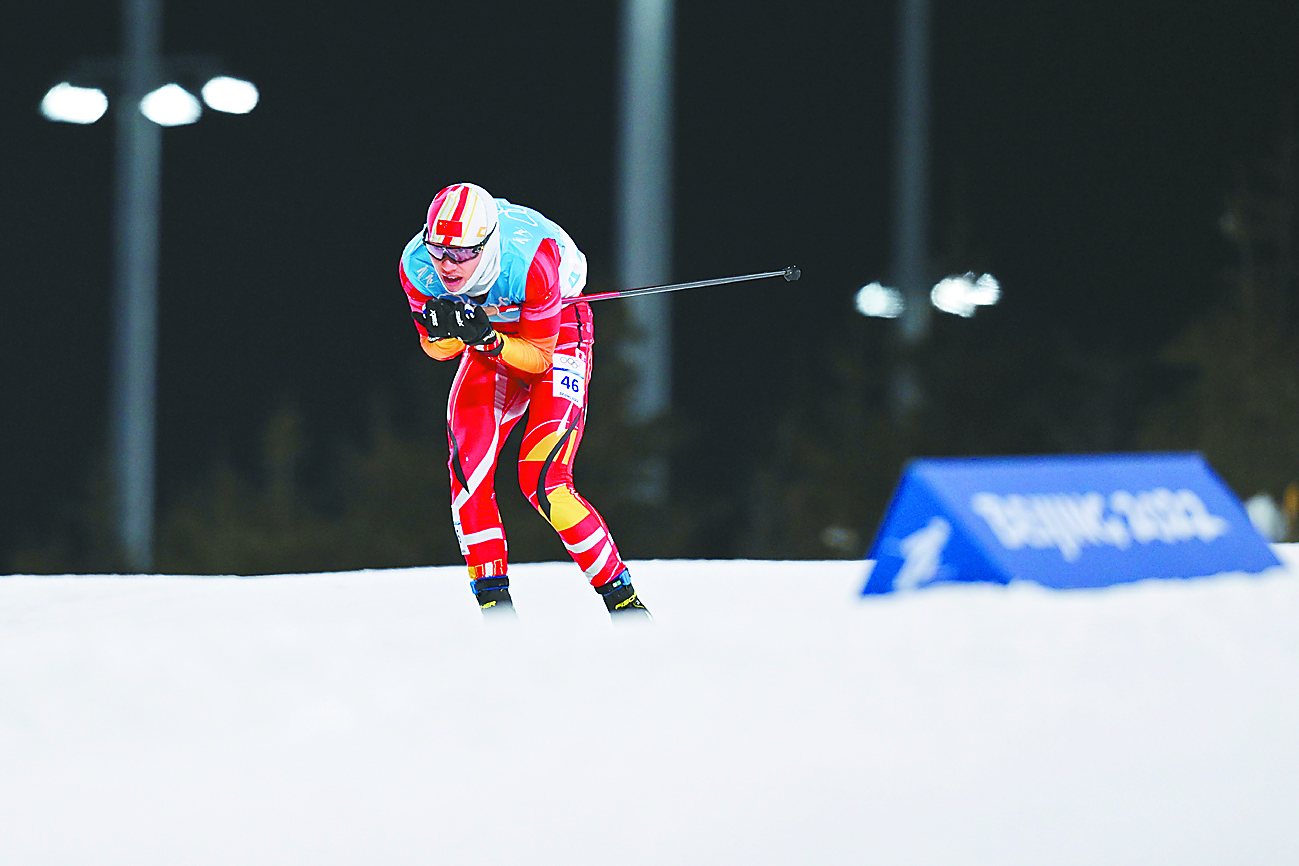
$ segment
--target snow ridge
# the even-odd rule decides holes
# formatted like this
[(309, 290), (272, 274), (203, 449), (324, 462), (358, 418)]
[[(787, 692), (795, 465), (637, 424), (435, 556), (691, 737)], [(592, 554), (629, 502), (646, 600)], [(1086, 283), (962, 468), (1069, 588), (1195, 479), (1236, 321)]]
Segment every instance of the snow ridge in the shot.
[(1299, 862), (1299, 575), (1294, 548), (1277, 546), (1289, 568), (1260, 576), (1141, 582), (1103, 590), (1056, 592), (1029, 585), (945, 586), (889, 597), (858, 598), (867, 567), (861, 562), (637, 562), (631, 567), (656, 622), (616, 629), (574, 565), (517, 565), (512, 576), (519, 621), (486, 625), (475, 608), (461, 567), (230, 579), (170, 577), (11, 577), (0, 579), (0, 862), (19, 864), (605, 864), (698, 863), (1191, 864)]

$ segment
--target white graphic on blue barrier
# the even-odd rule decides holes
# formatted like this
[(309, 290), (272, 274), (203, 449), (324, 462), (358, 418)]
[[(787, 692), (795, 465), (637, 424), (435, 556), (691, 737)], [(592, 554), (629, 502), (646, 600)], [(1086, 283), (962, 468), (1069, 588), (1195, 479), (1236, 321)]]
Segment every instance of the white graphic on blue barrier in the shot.
[(935, 516), (925, 527), (900, 540), (900, 548), (904, 561), (894, 580), (894, 590), (910, 590), (932, 581), (937, 577), (941, 564), (941, 555), (951, 535), (951, 525), (945, 518)]
[(1207, 544), (1227, 533), (1230, 522), (1210, 513), (1198, 494), (1188, 489), (1175, 491), (1160, 488), (1135, 494), (1124, 490), (1113, 491), (1108, 498), (1097, 492), (1002, 496), (986, 492), (976, 493), (970, 500), (970, 508), (984, 520), (1005, 549), (1057, 549), (1068, 563), (1077, 560), (1086, 546), (1110, 546), (1125, 550), (1134, 543), (1147, 544), (1156, 540), (1171, 544), (1198, 540)]

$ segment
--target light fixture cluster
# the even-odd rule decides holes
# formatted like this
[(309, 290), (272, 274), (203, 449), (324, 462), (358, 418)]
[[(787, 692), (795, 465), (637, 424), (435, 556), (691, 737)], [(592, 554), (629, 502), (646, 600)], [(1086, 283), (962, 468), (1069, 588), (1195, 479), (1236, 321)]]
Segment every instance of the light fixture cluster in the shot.
[[(1001, 295), (999, 282), (990, 273), (977, 276), (971, 271), (961, 275), (946, 277), (934, 285), (930, 293), (930, 303), (941, 311), (967, 318), (972, 316), (978, 307), (996, 305)], [(878, 282), (872, 282), (858, 290), (855, 299), (856, 310), (864, 316), (886, 318), (899, 318), (905, 309), (905, 296), (897, 289), (883, 286)]]
[[(101, 118), (108, 109), (108, 97), (100, 88), (76, 86), (66, 81), (53, 86), (46, 94), (41, 103), (41, 112), (48, 120), (80, 124), (92, 124)], [(153, 90), (141, 99), (139, 109), (152, 122), (167, 127), (196, 123), (202, 113), (202, 104), (199, 99), (179, 84), (172, 82)], [(246, 114), (255, 108), (259, 100), (259, 93), (253, 82), (222, 75), (209, 79), (201, 89), (202, 102), (213, 110), (236, 114)]]

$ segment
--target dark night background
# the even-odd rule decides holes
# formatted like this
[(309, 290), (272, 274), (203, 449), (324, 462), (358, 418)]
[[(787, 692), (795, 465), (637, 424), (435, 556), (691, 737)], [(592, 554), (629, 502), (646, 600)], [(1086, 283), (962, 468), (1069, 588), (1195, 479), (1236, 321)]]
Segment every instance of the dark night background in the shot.
[[(627, 531), (629, 556), (860, 555), (903, 458), (911, 454), (1126, 450), (1143, 446), (1208, 448), (1167, 409), (1195, 380), (1160, 353), (1230, 303), (1242, 248), (1221, 229), (1226, 202), (1276, 178), (1299, 87), (1299, 6), (1291, 2), (933, 3), (932, 246), (937, 274), (988, 270), (1002, 281), (1004, 303), (965, 322), (940, 314), (922, 358), (928, 404), (911, 428), (891, 422), (887, 391), (894, 326), (853, 313), (852, 294), (866, 281), (888, 280), (896, 4), (811, 3), (679, 4), (676, 11), (674, 280), (702, 279), (800, 265), (800, 283), (769, 281), (675, 295), (674, 518), (698, 525), (663, 550)], [(222, 460), (256, 477), (263, 432), (281, 406), (292, 404), (311, 447), (303, 474), (327, 477), (339, 450), (367, 448), (378, 394), (389, 395), (398, 431), (423, 412), (440, 417), (446, 391), (419, 385), (419, 354), (396, 277), (398, 255), (439, 187), (463, 179), (540, 210), (564, 226), (589, 256), (592, 290), (612, 289), (619, 4), (598, 2), (442, 4), (376, 1), (354, 6), (242, 2), (167, 5), (164, 50), (215, 53), (261, 89), (261, 105), (243, 118), (208, 111), (198, 124), (164, 131), (158, 503), (165, 513)], [(93, 498), (107, 430), (113, 139), (109, 117), (88, 128), (47, 122), (37, 110), (42, 95), (77, 59), (120, 50), (119, 4), (55, 1), (6, 7), (0, 32), (0, 323), (0, 565), (75, 528)], [(1299, 479), (1299, 464), (1271, 460), (1271, 473), (1225, 473), (1237, 487)], [(444, 489), (432, 485), (420, 507), (430, 531), (448, 535)], [(1279, 293), (1294, 295), (1293, 254), (1280, 242), (1262, 250), (1281, 270)], [(798, 542), (775, 504), (805, 503), (811, 542)], [(862, 538), (818, 547), (816, 520), (848, 526)], [(427, 461), (442, 473), (440, 431), (431, 426)], [(1265, 418), (1269, 443), (1299, 437)], [(861, 487), (861, 495), (826, 493), (838, 477)], [(616, 317), (612, 302), (596, 308), (597, 324)], [(1291, 319), (1274, 316), (1286, 347)]]

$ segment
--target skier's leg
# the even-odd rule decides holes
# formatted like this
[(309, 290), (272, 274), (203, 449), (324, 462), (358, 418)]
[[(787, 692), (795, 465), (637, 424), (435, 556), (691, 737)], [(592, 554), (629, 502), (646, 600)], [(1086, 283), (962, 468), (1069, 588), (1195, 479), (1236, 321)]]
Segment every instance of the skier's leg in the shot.
[(508, 590), (506, 540), (495, 496), (494, 475), (497, 458), (506, 438), (528, 406), (527, 391), (518, 381), (506, 375), (503, 367), (494, 360), (475, 352), (465, 352), (448, 398), (448, 451), (453, 525), (470, 574), (471, 586), (483, 609), (513, 607)]
[(610, 610), (644, 610), (631, 587), (629, 574), (604, 519), (575, 489), (571, 471), (584, 432), (588, 383), (591, 372), (591, 319), (588, 305), (576, 304), (565, 311), (552, 369), (535, 381), (531, 388), (529, 419), (520, 450), (519, 481), (525, 496), (556, 530), (573, 560), (605, 599)]

